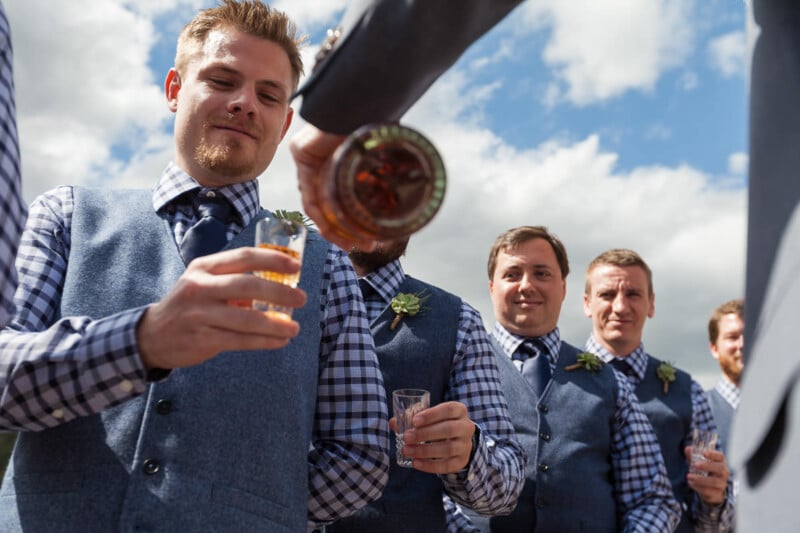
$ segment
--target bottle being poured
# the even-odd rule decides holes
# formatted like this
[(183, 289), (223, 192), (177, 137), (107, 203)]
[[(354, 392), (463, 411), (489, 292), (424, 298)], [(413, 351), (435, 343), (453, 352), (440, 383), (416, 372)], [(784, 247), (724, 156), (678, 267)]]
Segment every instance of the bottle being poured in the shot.
[(429, 140), (416, 130), (394, 123), (380, 123), (363, 126), (350, 135), (334, 154), (331, 178), (318, 183), (322, 214), (341, 236), (355, 240), (389, 240), (411, 235), (429, 223), (441, 207), (445, 192), (446, 176), (443, 162), (437, 150)]

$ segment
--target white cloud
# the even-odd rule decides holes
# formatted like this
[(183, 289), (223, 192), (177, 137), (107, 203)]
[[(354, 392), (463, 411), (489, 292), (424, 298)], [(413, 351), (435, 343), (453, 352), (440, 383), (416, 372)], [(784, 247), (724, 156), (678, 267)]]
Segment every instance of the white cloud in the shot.
[(748, 154), (742, 152), (738, 152), (730, 155), (728, 159), (728, 171), (732, 174), (739, 176), (743, 176), (747, 174), (748, 170), (749, 158)]
[(154, 132), (159, 130), (169, 115), (161, 95), (160, 82), (148, 68), (149, 52), (156, 39), (153, 27), (149, 19), (125, 9), (119, 3), (76, 0), (67, 3), (6, 1), (14, 40), (18, 120), (25, 177), (24, 186), (27, 197), (61, 183), (85, 183), (98, 179), (100, 170), (113, 162), (113, 146), (121, 146), (125, 150), (134, 150)]
[(564, 98), (575, 105), (582, 106), (614, 98), (630, 90), (650, 92), (665, 70), (680, 66), (693, 48), (692, 0), (605, 0), (569, 2), (558, 0), (529, 0), (520, 7), (521, 15), (518, 19), (518, 32), (550, 26), (551, 34), (543, 53), (544, 61), (553, 68)]
[(696, 89), (699, 85), (699, 77), (695, 72), (691, 71), (687, 71), (682, 73), (678, 80), (678, 87), (685, 91), (690, 91)]
[(748, 61), (747, 57), (748, 51), (748, 43), (744, 30), (727, 33), (711, 40), (708, 46), (708, 54), (711, 65), (725, 77), (743, 76), (745, 72), (745, 67)]

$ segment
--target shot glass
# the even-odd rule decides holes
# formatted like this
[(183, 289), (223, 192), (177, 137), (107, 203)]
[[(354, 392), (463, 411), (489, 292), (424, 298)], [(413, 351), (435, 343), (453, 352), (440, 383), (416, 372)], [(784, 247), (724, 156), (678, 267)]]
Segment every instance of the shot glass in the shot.
[(715, 433), (695, 428), (692, 435), (691, 452), (691, 458), (689, 472), (695, 474), (703, 476), (708, 476), (708, 472), (695, 468), (696, 464), (707, 461), (702, 452), (710, 450), (715, 450), (718, 437)]
[[(300, 221), (270, 215), (257, 222), (256, 231), (256, 247), (275, 250), (288, 255), (302, 262), (303, 254), (307, 232), (306, 226)], [(300, 277), (300, 272), (292, 274), (278, 273), (270, 271), (256, 271), (256, 275), (264, 279), (284, 284), (293, 287), (297, 287)], [(258, 310), (270, 314), (281, 315), (286, 318), (291, 318), (292, 308), (279, 306), (267, 301), (253, 300), (253, 307)]]
[(398, 389), (393, 392), (393, 413), (397, 423), (396, 428), (396, 458), (398, 466), (411, 468), (413, 462), (411, 458), (405, 457), (402, 453), (402, 449), (404, 445), (403, 436), (405, 431), (414, 427), (413, 422), (414, 415), (430, 406), (430, 394), (427, 390), (417, 389)]

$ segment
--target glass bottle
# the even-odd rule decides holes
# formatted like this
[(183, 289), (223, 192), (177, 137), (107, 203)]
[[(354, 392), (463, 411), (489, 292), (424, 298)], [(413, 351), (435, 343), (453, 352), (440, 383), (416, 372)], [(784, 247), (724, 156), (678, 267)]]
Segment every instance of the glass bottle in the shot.
[(363, 126), (350, 135), (334, 154), (330, 180), (321, 180), (319, 194), (323, 214), (339, 235), (356, 240), (388, 240), (409, 236), (429, 223), (441, 207), (445, 192), (446, 176), (443, 162), (438, 152), (431, 142), (416, 130), (394, 123), (380, 123)]

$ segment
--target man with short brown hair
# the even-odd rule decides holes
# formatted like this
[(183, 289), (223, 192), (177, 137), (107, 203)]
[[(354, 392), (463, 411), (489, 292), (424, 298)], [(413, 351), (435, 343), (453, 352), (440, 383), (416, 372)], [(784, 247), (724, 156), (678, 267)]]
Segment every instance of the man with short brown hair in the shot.
[(718, 362), (722, 373), (714, 388), (705, 391), (718, 428), (722, 449), (727, 452), (729, 442), (730, 428), (735, 412), (739, 404), (740, 394), (739, 384), (744, 364), (744, 299), (736, 299), (724, 303), (714, 310), (708, 324), (709, 348), (712, 355)]
[(707, 531), (730, 531), (733, 517), (732, 490), (724, 454), (720, 451), (705, 452), (706, 461), (696, 466), (708, 475), (688, 473), (689, 446), (694, 428), (716, 432), (716, 425), (702, 389), (688, 374), (645, 353), (641, 338), (646, 320), (655, 314), (655, 299), (651, 269), (636, 252), (626, 249), (611, 249), (600, 254), (587, 266), (584, 299), (584, 313), (592, 320), (592, 332), (584, 347), (625, 374), (651, 423), (658, 438), (673, 490), (684, 511), (677, 532)]

